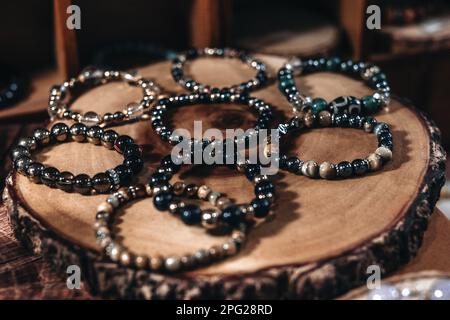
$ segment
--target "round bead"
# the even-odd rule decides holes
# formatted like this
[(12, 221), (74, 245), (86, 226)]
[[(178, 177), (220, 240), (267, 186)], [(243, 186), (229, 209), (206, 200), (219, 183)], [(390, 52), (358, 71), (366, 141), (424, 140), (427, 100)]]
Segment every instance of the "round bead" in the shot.
[(376, 149), (375, 153), (379, 155), (383, 160), (384, 161), (388, 161), (392, 159), (392, 151), (389, 149), (385, 147), (380, 147)]
[(109, 149), (113, 149), (115, 140), (120, 136), (114, 131), (112, 130), (108, 130), (104, 132), (102, 138), (101, 137), (102, 143), (102, 145), (108, 148)]
[(25, 156), (21, 156), (14, 161), (13, 165), (16, 170), (20, 173), (22, 174), (26, 174), (26, 171), (28, 167), (34, 161), (29, 157)]
[(303, 164), (301, 170), (303, 175), (313, 178), (317, 177), (319, 173), (319, 166), (315, 161), (311, 160), (309, 160)]
[(43, 171), (45, 167), (40, 163), (36, 162), (32, 162), (26, 169), (26, 173), (28, 178), (35, 183), (41, 183), (41, 178)]
[(356, 159), (352, 161), (353, 173), (356, 175), (362, 175), (366, 173), (369, 169), (369, 165), (367, 161), (365, 160), (360, 159)]
[(151, 257), (150, 262), (150, 268), (155, 271), (161, 270), (164, 264), (164, 259), (160, 256), (153, 256), (155, 257)]
[(105, 173), (97, 173), (92, 179), (92, 187), (99, 193), (104, 193), (108, 192), (111, 188), (111, 182), (108, 175)]
[(186, 195), (189, 197), (195, 197), (197, 195), (198, 187), (194, 184), (188, 184), (186, 187)]
[(198, 188), (197, 195), (199, 199), (206, 199), (210, 192), (212, 191), (211, 188), (205, 185), (203, 185)]
[(88, 142), (97, 145), (101, 143), (101, 140), (104, 133), (104, 131), (101, 127), (97, 126), (93, 126), (89, 128), (88, 127), (86, 135)]
[(237, 253), (237, 249), (236, 244), (232, 241), (227, 241), (222, 245), (222, 249), (225, 255), (227, 256), (231, 256), (236, 254)]
[(133, 174), (132, 169), (125, 165), (119, 165), (115, 167), (114, 170), (118, 175), (119, 176), (120, 184), (125, 186), (130, 184)]
[(78, 142), (82, 142), (86, 140), (87, 126), (81, 123), (76, 123), (70, 127), (70, 132), (73, 139), (74, 140)]
[(217, 228), (218, 224), (219, 212), (215, 210), (211, 209), (207, 209), (209, 210), (205, 210), (201, 216), (201, 223), (204, 228), (209, 230)]
[(135, 144), (128, 144), (130, 145), (126, 145), (124, 148), (123, 154), (125, 158), (127, 158), (133, 156), (142, 157), (142, 151), (141, 147)]
[(243, 219), (244, 215), (240, 208), (239, 207), (235, 205), (231, 205), (224, 209), (221, 214), (220, 217), (221, 222), (233, 227), (237, 226)]
[(336, 169), (336, 173), (339, 178), (347, 178), (353, 175), (353, 168), (351, 164), (352, 163), (346, 162), (348, 161), (344, 161), (337, 164)]
[(115, 140), (114, 145), (115, 150), (119, 152), (119, 153), (123, 153), (123, 150), (124, 152), (126, 146), (133, 144), (134, 144), (134, 140), (130, 137), (126, 135), (121, 135), (123, 136), (120, 136)]
[(159, 185), (167, 184), (171, 178), (171, 175), (164, 173), (156, 172), (151, 175), (149, 179), (148, 184), (152, 187)]
[(32, 151), (36, 149), (37, 147), (37, 143), (34, 137), (24, 137), (26, 138), (21, 138), (18, 143), (19, 146), (22, 146)]
[(63, 142), (67, 140), (69, 136), (69, 128), (66, 124), (62, 123), (56, 123), (51, 129), (51, 135), (59, 142)]
[(133, 156), (126, 158), (123, 163), (125, 165), (129, 167), (132, 171), (135, 174), (141, 171), (143, 167), (143, 161), (141, 157)]
[(164, 266), (167, 271), (174, 272), (179, 271), (181, 267), (181, 261), (179, 257), (177, 256), (173, 256), (166, 258), (164, 261)]
[(231, 200), (229, 198), (225, 197), (221, 197), (217, 200), (216, 205), (217, 207), (222, 210), (223, 209), (231, 204)]
[(190, 225), (197, 224), (201, 222), (201, 216), (202, 212), (200, 208), (196, 205), (192, 204), (188, 204), (183, 207), (179, 208), (178, 207), (178, 212), (182, 220), (185, 224)]
[(65, 171), (63, 172), (61, 172), (59, 178), (56, 183), (57, 187), (62, 190), (67, 192), (71, 192), (73, 190), (74, 176), (71, 172)]
[(186, 184), (185, 183), (181, 181), (177, 181), (173, 186), (174, 191), (175, 195), (179, 195), (178, 196), (183, 194), (185, 190), (186, 186)]
[(169, 204), (172, 202), (173, 198), (173, 192), (163, 191), (156, 194), (153, 199), (154, 206), (160, 211), (163, 211), (168, 210)]
[(319, 114), (319, 122), (320, 126), (324, 127), (328, 127), (331, 126), (332, 122), (332, 117), (330, 112), (328, 111), (321, 111)]
[(208, 199), (209, 203), (215, 206), (217, 202), (218, 198), (222, 197), (221, 196), (221, 194), (217, 192), (213, 192), (215, 191), (211, 192), (208, 196)]
[(85, 174), (80, 174), (74, 177), (74, 179), (73, 189), (77, 192), (83, 194), (90, 194), (91, 190), (92, 184), (91, 180), (89, 176)]
[(135, 266), (139, 269), (143, 269), (147, 268), (149, 264), (149, 260), (148, 257), (139, 255), (135, 257), (134, 262)]
[(319, 168), (319, 174), (321, 178), (328, 179), (333, 179), (336, 175), (336, 171), (335, 167), (332, 163), (328, 162), (322, 162)]
[(40, 129), (36, 129), (33, 133), (33, 136), (36, 141), (38, 145), (43, 146), (48, 145), (50, 142), (50, 135), (51, 137), (50, 131), (44, 128), (38, 128)]
[(311, 112), (307, 112), (304, 117), (303, 120), (306, 127), (310, 128), (314, 127), (316, 118), (315, 114)]
[(131, 262), (131, 255), (127, 251), (123, 251), (120, 255), (120, 261), (121, 265), (125, 266), (129, 266)]
[(13, 148), (10, 154), (10, 157), (12, 161), (14, 161), (23, 156), (30, 157), (31, 157), (31, 155), (29, 151), (26, 147), (20, 146), (16, 146), (18, 147)]
[(256, 199), (252, 200), (251, 205), (253, 209), (254, 215), (257, 218), (265, 218), (268, 214), (270, 210), (271, 202), (266, 198), (262, 198), (264, 199)]
[(53, 167), (48, 167), (43, 170), (41, 178), (42, 183), (43, 183), (48, 186), (53, 188), (56, 187), (56, 184), (59, 178), (60, 174), (59, 170)]
[(376, 171), (381, 169), (382, 165), (382, 157), (375, 153), (371, 153), (367, 158), (368, 163), (369, 165), (369, 169), (372, 171)]
[(275, 192), (274, 191), (274, 186), (272, 182), (267, 180), (268, 181), (263, 181), (255, 185), (255, 189), (254, 191), (256, 195), (271, 193)]

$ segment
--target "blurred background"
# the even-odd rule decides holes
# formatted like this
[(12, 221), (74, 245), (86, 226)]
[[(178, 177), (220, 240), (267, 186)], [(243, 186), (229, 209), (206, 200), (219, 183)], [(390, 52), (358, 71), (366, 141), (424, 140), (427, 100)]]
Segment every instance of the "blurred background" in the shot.
[[(415, 1), (400, 0), (382, 1), (350, 0), (278, 1), (234, 0), (131, 0), (127, 1), (107, 0), (90, 1), (86, 0), (18, 0), (0, 2), (0, 153), (2, 165), (1, 179), (8, 170), (7, 151), (15, 138), (47, 118), (46, 107), (50, 86), (77, 72), (87, 65), (111, 65), (122, 68), (135, 67), (126, 62), (143, 65), (159, 59), (170, 58), (174, 51), (196, 46), (233, 46), (259, 52), (288, 56), (296, 55), (305, 57), (334, 54), (351, 58), (371, 61), (379, 65), (385, 71), (395, 94), (411, 100), (414, 105), (430, 114), (442, 131), (444, 145), (450, 149), (450, 2), (445, 0)], [(81, 30), (69, 30), (64, 26), (68, 15), (66, 9), (71, 3), (81, 8)], [(381, 28), (372, 30), (366, 28), (367, 7), (373, 4), (378, 5), (381, 13)], [(450, 200), (439, 205), (450, 216)], [(443, 199), (449, 197), (449, 184), (443, 189)]]

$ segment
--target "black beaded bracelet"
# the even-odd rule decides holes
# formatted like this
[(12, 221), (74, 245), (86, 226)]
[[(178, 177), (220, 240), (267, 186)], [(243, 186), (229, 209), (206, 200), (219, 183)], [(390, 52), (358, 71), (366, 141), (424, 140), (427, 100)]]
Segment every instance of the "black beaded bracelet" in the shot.
[[(96, 216), (96, 221), (94, 225), (95, 236), (105, 255), (115, 262), (117, 262), (124, 266), (139, 269), (145, 269), (157, 272), (163, 272), (172, 273), (189, 270), (206, 266), (237, 254), (244, 244), (246, 239), (247, 226), (244, 223), (232, 231), (230, 238), (219, 245), (214, 245), (209, 248), (196, 250), (195, 252), (183, 255), (170, 255), (165, 257), (160, 255), (150, 256), (143, 254), (135, 254), (125, 247), (115, 239), (113, 226), (116, 210), (135, 199), (150, 197), (162, 198), (165, 191), (159, 191), (155, 193), (158, 188), (163, 189), (169, 185), (151, 187), (149, 184), (145, 185), (140, 184), (133, 186), (121, 188), (116, 192), (109, 196), (105, 202), (99, 205)], [(192, 211), (192, 206), (188, 205), (180, 207), (181, 202), (172, 202), (171, 211), (174, 213), (179, 211), (182, 216)], [(203, 212), (203, 216), (207, 215), (214, 217), (213, 211)], [(195, 213), (199, 210), (195, 208)]]
[(28, 87), (28, 81), (23, 77), (16, 75), (12, 72), (9, 72), (9, 68), (1, 66), (0, 67), (2, 71), (1, 75), (2, 79), (0, 79), (2, 89), (0, 91), (0, 108), (10, 107), (24, 97), (26, 91)]
[(256, 89), (266, 84), (268, 79), (265, 64), (254, 58), (245, 52), (230, 48), (193, 48), (182, 54), (179, 54), (173, 61), (171, 73), (174, 80), (189, 91), (194, 92), (207, 93), (215, 91), (221, 91), (222, 88), (214, 88), (208, 85), (199, 83), (191, 78), (185, 77), (184, 68), (186, 61), (195, 59), (199, 57), (205, 57), (236, 58), (240, 60), (257, 71), (255, 78), (249, 80), (239, 84), (231, 86), (229, 90), (232, 92), (248, 92)]
[[(93, 68), (87, 68), (76, 77), (69, 79), (61, 85), (56, 85), (51, 88), (48, 108), (48, 112), (52, 120), (55, 118), (62, 119), (71, 120), (89, 125), (96, 125), (105, 126), (114, 123), (119, 123), (124, 121), (138, 119), (142, 117), (156, 99), (161, 90), (154, 82), (148, 79), (122, 71), (104, 70)], [(123, 81), (132, 86), (137, 86), (141, 88), (143, 92), (143, 99), (139, 102), (131, 102), (126, 106), (124, 110), (113, 113), (107, 113), (100, 115), (93, 111), (89, 111), (84, 114), (74, 111), (69, 111), (68, 102), (63, 102), (71, 91), (80, 86), (90, 87), (111, 82), (113, 81)]]
[[(293, 58), (286, 63), (278, 72), (278, 86), (280, 90), (290, 103), (294, 113), (311, 110), (312, 112), (317, 114), (321, 111), (327, 110), (334, 114), (344, 113), (368, 115), (376, 113), (380, 108), (388, 105), (390, 101), (390, 89), (385, 74), (381, 72), (380, 68), (370, 63), (358, 62), (354, 62), (350, 60), (344, 61), (336, 57), (330, 58), (321, 58), (302, 60), (298, 58)], [(367, 85), (376, 90), (374, 94), (365, 96), (359, 99), (352, 96), (340, 96), (329, 102), (322, 98), (313, 98), (304, 96), (299, 91), (294, 79), (295, 75), (302, 74), (307, 74), (315, 72), (325, 72), (323, 71), (338, 72), (352, 76), (361, 78)]]
[[(73, 124), (70, 128), (64, 123), (55, 123), (50, 130), (43, 128), (36, 129), (31, 137), (21, 138), (18, 144), (11, 152), (11, 157), (15, 170), (21, 174), (26, 176), (32, 181), (36, 183), (42, 183), (53, 188), (58, 188), (67, 192), (77, 192), (83, 194), (108, 193), (112, 190), (118, 189), (119, 187), (130, 183), (133, 175), (138, 173), (143, 168), (142, 152), (140, 147), (136, 145), (131, 137), (124, 135), (120, 135), (116, 132), (112, 130), (105, 130), (98, 126), (88, 127), (81, 123)], [(80, 174), (76, 176), (67, 171), (61, 172), (57, 169), (53, 167), (47, 167), (40, 163), (32, 160), (31, 155), (38, 147), (44, 147), (53, 144), (72, 141), (81, 142), (87, 141), (96, 145), (102, 145), (109, 149), (113, 149), (124, 156), (123, 164), (117, 166), (102, 173), (95, 174), (92, 178), (86, 174)]]
[[(170, 154), (161, 160), (161, 165), (149, 178), (148, 186), (153, 189), (154, 198), (153, 199), (155, 207), (161, 211), (170, 210), (171, 212), (179, 214), (183, 222), (189, 225), (200, 224), (207, 229), (226, 228), (234, 228), (238, 227), (243, 223), (255, 221), (259, 219), (264, 219), (268, 216), (271, 207), (274, 203), (275, 191), (275, 186), (268, 178), (268, 176), (260, 174), (260, 166), (255, 164), (241, 165), (237, 167), (239, 171), (244, 171), (248, 179), (254, 183), (254, 189), (255, 197), (249, 204), (239, 205), (233, 204), (230, 199), (217, 192), (213, 192), (209, 187), (205, 185), (198, 187), (192, 183), (187, 185), (183, 182), (178, 182), (171, 186), (170, 181), (173, 176), (182, 167), (173, 161)], [(208, 211), (204, 212), (196, 205), (180, 206), (176, 196), (185, 196), (207, 200), (221, 211)]]
[[(343, 161), (337, 164), (326, 162), (319, 164), (313, 160), (306, 161), (302, 160), (295, 156), (289, 156), (279, 153), (279, 167), (292, 173), (304, 175), (311, 178), (338, 179), (349, 178), (353, 176), (359, 176), (372, 171), (380, 170), (384, 163), (392, 159), (393, 137), (389, 125), (383, 122), (377, 122), (377, 120), (369, 116), (365, 117), (357, 114), (332, 114), (328, 111), (322, 111), (317, 115), (311, 112), (306, 113), (305, 117), (297, 116), (293, 117), (288, 123), (279, 125), (278, 129), (280, 137), (280, 141), (285, 136), (291, 131), (300, 128), (331, 127), (351, 128), (362, 129), (366, 132), (375, 134), (378, 141), (378, 148), (365, 159), (356, 159), (351, 162)], [(266, 156), (271, 153), (272, 144), (268, 143), (265, 149)]]
[(252, 97), (246, 94), (233, 93), (228, 89), (223, 89), (208, 93), (198, 93), (184, 94), (167, 97), (158, 100), (151, 112), (151, 123), (154, 130), (164, 141), (168, 141), (172, 144), (176, 144), (184, 139), (180, 136), (172, 135), (172, 131), (169, 127), (164, 118), (168, 110), (174, 108), (183, 106), (199, 104), (232, 103), (246, 105), (258, 112), (259, 116), (255, 123), (254, 128), (256, 132), (260, 129), (266, 129), (269, 125), (272, 118), (272, 109), (271, 105), (260, 99)]

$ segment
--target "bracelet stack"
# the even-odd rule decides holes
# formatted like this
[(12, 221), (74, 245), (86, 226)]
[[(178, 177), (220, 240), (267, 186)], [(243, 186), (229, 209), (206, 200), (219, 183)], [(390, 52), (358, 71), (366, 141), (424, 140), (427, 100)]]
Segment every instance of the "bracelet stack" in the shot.
[[(19, 173), (26, 176), (33, 182), (38, 183), (42, 183), (52, 188), (57, 188), (67, 192), (77, 192), (83, 194), (87, 194), (108, 193), (113, 190), (117, 189), (121, 186), (129, 184), (133, 175), (137, 174), (143, 168), (142, 152), (140, 147), (134, 143), (133, 139), (125, 135), (120, 135), (116, 132), (112, 130), (104, 130), (98, 126), (88, 127), (81, 123), (76, 123), (69, 128), (65, 123), (55, 123), (50, 130), (44, 128), (36, 129), (31, 137), (23, 138), (19, 141), (18, 145), (11, 151), (11, 160), (13, 161), (14, 167)], [(86, 174), (81, 174), (75, 175), (67, 171), (60, 172), (56, 167), (47, 167), (41, 163), (32, 160), (31, 155), (37, 148), (44, 147), (54, 144), (67, 142), (71, 141), (83, 142), (87, 141), (96, 145), (103, 145), (109, 149), (113, 149), (124, 156), (123, 164), (91, 177)]]
[[(52, 119), (56, 118), (66, 120), (71, 120), (89, 125), (98, 125), (103, 126), (141, 118), (150, 107), (160, 92), (160, 89), (153, 81), (121, 71), (103, 70), (92, 68), (87, 68), (77, 77), (71, 78), (62, 84), (53, 86), (50, 92), (48, 108), (48, 113)], [(124, 110), (100, 115), (93, 111), (89, 111), (84, 114), (74, 111), (69, 110), (67, 102), (64, 102), (67, 96), (80, 85), (91, 86), (107, 83), (112, 81), (124, 81), (130, 85), (140, 87), (143, 92), (143, 99), (139, 102), (131, 102), (126, 106)]]
[[(361, 62), (357, 63), (350, 60), (344, 61), (336, 57), (331, 58), (322, 58), (303, 60), (297, 58), (293, 58), (280, 69), (278, 73), (278, 85), (280, 90), (290, 103), (295, 114), (300, 111), (311, 111), (316, 114), (325, 110), (329, 111), (333, 114), (346, 113), (368, 115), (373, 114), (379, 111), (381, 107), (389, 105), (390, 99), (390, 89), (385, 74), (381, 72), (380, 68), (372, 64)], [(317, 72), (325, 72), (337, 72), (352, 76), (361, 78), (368, 86), (376, 90), (373, 94), (358, 98), (351, 96), (340, 96), (329, 102), (322, 98), (315, 98), (307, 97), (301, 94), (295, 82), (295, 75)]]

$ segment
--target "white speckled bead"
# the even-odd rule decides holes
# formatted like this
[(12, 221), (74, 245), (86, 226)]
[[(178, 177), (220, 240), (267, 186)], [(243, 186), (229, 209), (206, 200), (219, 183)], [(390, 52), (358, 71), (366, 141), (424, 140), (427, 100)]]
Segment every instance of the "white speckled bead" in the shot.
[(392, 159), (392, 151), (389, 149), (385, 147), (380, 147), (376, 149), (375, 153), (379, 155), (383, 160), (384, 161), (388, 161)]

